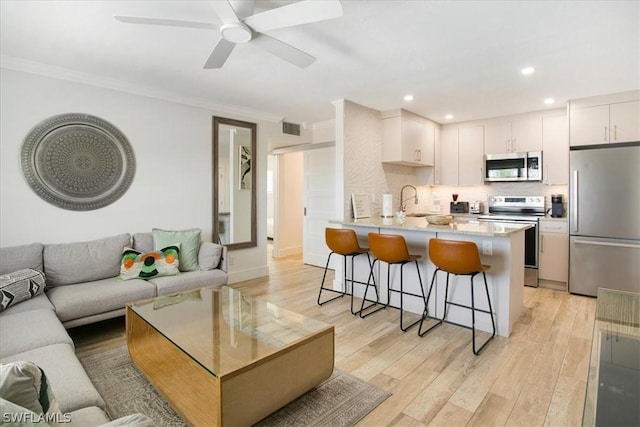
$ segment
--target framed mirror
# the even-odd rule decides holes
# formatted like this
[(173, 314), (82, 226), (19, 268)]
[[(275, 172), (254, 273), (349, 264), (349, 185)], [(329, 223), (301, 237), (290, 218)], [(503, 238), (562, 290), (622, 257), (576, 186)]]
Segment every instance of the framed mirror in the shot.
[(256, 152), (256, 135), (257, 125), (253, 123), (213, 116), (213, 241), (225, 245), (230, 249), (248, 248), (257, 246), (256, 213), (256, 178), (254, 157)]

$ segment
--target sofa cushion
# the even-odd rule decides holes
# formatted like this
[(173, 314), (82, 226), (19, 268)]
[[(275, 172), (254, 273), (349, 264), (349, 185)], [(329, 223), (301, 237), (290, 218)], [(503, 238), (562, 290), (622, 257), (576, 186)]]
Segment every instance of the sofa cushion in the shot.
[(90, 406), (97, 406), (104, 409), (106, 404), (91, 382), (75, 354), (71, 344), (53, 344), (3, 358), (0, 362), (5, 363), (22, 360), (27, 360), (36, 364), (45, 372), (57, 399), (60, 410), (63, 414), (82, 408)]
[(102, 313), (124, 308), (127, 303), (142, 299), (154, 297), (156, 293), (156, 287), (145, 281), (138, 279), (123, 281), (115, 277), (71, 285), (48, 288), (47, 295), (54, 306), (58, 318), (63, 322)]
[(64, 424), (67, 427), (103, 426), (105, 424), (111, 421), (103, 410), (95, 406), (89, 406), (91, 407), (82, 408), (69, 413), (69, 422)]
[(45, 279), (44, 274), (40, 271), (28, 268), (19, 270), (0, 276), (0, 312), (23, 301), (30, 299), (42, 293), (45, 287)]
[(2, 425), (25, 427), (40, 427), (44, 425), (40, 421), (42, 415), (38, 414), (12, 402), (0, 397), (0, 414), (2, 414)]
[(198, 258), (198, 262), (201, 270), (211, 270), (217, 268), (220, 263), (221, 257), (222, 257), (223, 247), (220, 245), (209, 242), (202, 242), (199, 249)]
[(221, 286), (227, 284), (227, 275), (221, 270), (217, 270), (200, 271), (196, 271), (182, 274), (178, 276), (152, 278), (149, 282), (153, 284), (157, 287), (157, 295), (165, 295), (173, 293), (213, 286)]
[(60, 322), (53, 311), (48, 309), (42, 309), (16, 313), (9, 315), (3, 315), (0, 321), (0, 357), (16, 354), (29, 350), (53, 344), (64, 343), (73, 346), (73, 342), (66, 330)]
[(46, 293), (40, 293), (40, 294), (28, 300), (21, 302), (20, 304), (14, 305), (5, 310), (0, 313), (0, 319), (7, 315), (34, 310), (46, 309), (54, 311), (54, 307), (49, 300), (46, 295)]
[(126, 280), (138, 278), (147, 280), (153, 277), (168, 276), (176, 275), (180, 273), (178, 268), (179, 264), (180, 252), (179, 244), (173, 246), (169, 246), (157, 251), (152, 251), (144, 253), (135, 250), (131, 248), (125, 248), (121, 258), (120, 279)]
[(43, 271), (43, 244), (39, 243), (34, 243), (32, 244), (1, 248), (0, 251), (0, 274), (5, 274), (22, 269), (31, 268), (41, 271)]
[(125, 234), (118, 235), (92, 241), (45, 245), (43, 253), (44, 269), (48, 286), (58, 286), (67, 285), (98, 280), (106, 278), (115, 277), (119, 274), (120, 259), (123, 249), (130, 244), (130, 234)]
[(153, 234), (150, 232), (144, 232), (142, 233), (134, 233), (132, 236), (132, 243), (133, 249), (137, 250), (141, 252), (149, 252), (154, 250)]
[(200, 246), (201, 229), (177, 230), (173, 231), (154, 228), (152, 231), (154, 243), (154, 250), (158, 250), (165, 247), (180, 243), (181, 251), (180, 265), (179, 267), (180, 271), (195, 271), (199, 269), (198, 260), (198, 253)]
[(22, 360), (0, 365), (0, 397), (37, 414), (60, 414), (57, 402), (45, 373), (41, 368), (32, 362)]

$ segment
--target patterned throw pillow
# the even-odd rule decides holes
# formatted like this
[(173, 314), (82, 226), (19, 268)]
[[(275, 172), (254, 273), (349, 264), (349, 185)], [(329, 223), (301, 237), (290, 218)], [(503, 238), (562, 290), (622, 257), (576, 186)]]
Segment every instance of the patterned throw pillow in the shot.
[(29, 299), (43, 292), (45, 287), (45, 277), (43, 273), (34, 269), (22, 269), (11, 273), (0, 276), (0, 312), (18, 303)]
[(0, 365), (0, 398), (4, 399), (28, 410), (36, 414), (61, 414), (57, 401), (50, 387), (47, 377), (42, 369), (32, 362), (26, 361), (17, 361), (10, 363)]
[(179, 264), (180, 244), (175, 244), (156, 251), (142, 253), (131, 248), (125, 248), (121, 258), (120, 279), (125, 280), (137, 278), (147, 280), (154, 277), (175, 275), (179, 274)]

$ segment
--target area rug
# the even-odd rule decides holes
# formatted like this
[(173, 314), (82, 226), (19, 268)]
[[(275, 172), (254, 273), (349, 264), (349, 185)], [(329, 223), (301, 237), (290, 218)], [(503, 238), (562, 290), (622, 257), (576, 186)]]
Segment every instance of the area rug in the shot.
[[(386, 391), (373, 386), (351, 375), (336, 369), (331, 377), (293, 402), (258, 423), (259, 426), (352, 426), (374, 409), (391, 394)], [(185, 422), (173, 410), (133, 364), (125, 346), (120, 347), (80, 358), (81, 362), (98, 391), (106, 402), (108, 415), (113, 419), (138, 412), (145, 414), (154, 420), (157, 426), (185, 426)]]

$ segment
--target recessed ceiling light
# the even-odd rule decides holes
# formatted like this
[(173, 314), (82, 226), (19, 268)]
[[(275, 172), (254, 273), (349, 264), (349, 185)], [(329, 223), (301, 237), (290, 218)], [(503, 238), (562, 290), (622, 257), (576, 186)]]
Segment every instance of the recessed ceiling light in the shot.
[(454, 116), (451, 114), (446, 114), (444, 118), (448, 120), (453, 119)]
[(414, 98), (413, 95), (405, 95), (404, 98), (405, 101), (410, 102), (408, 101), (413, 101)]
[(526, 67), (520, 70), (523, 75), (530, 75), (534, 73), (535, 72), (535, 68), (531, 67)]
[(547, 98), (543, 100), (544, 104), (550, 105), (554, 103), (555, 101), (555, 99), (553, 98)]

